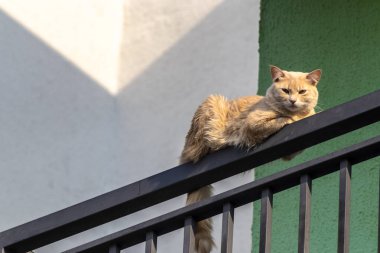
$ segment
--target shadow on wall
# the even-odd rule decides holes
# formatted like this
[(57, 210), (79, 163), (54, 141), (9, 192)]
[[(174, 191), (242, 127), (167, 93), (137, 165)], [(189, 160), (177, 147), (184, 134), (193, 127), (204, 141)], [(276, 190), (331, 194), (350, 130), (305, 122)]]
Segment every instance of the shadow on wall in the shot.
[(96, 176), (107, 172), (113, 159), (115, 112), (114, 99), (94, 81), (33, 35), (5, 13), (0, 11), (0, 81), (1, 85), (0, 98), (0, 163), (2, 183), (0, 185), (0, 197), (2, 205), (13, 208), (1, 208), (0, 217), (8, 217), (11, 219), (1, 219), (0, 231), (86, 199), (102, 192), (107, 178)]
[[(258, 51), (258, 32), (255, 25), (258, 19), (255, 12), (258, 7), (259, 1), (225, 1), (220, 4), (190, 31), (153, 63), (140, 75), (125, 86), (120, 92), (117, 98), (121, 108), (127, 108), (121, 112), (121, 123), (129, 127), (122, 126), (126, 131), (122, 133), (123, 143), (128, 144), (124, 147), (124, 152), (135, 158), (151, 157), (149, 159), (132, 159), (128, 161), (128, 167), (139, 169), (154, 167), (164, 169), (176, 165), (183, 144), (184, 138), (194, 112), (198, 105), (210, 94), (222, 94), (228, 97), (244, 96), (256, 94), (257, 89)], [(121, 71), (128, 71), (128, 66), (121, 66)], [(123, 46), (128, 47), (128, 41), (125, 41)], [(138, 146), (129, 144), (139, 142)]]

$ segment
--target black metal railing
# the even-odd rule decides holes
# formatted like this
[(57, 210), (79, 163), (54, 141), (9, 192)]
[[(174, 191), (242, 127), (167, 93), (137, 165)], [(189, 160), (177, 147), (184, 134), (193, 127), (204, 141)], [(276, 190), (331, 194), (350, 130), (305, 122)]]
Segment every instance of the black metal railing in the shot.
[[(38, 248), (156, 204), (263, 164), (365, 126), (380, 120), (380, 90), (287, 126), (256, 149), (248, 152), (230, 148), (211, 154), (195, 164), (184, 164), (81, 203), (0, 233), (0, 247), (4, 253), (19, 253)], [(234, 218), (234, 208), (261, 199), (260, 253), (270, 252), (273, 194), (300, 185), (299, 239), (298, 252), (309, 252), (310, 209), (312, 180), (336, 171), (340, 171), (338, 252), (348, 252), (349, 215), (351, 166), (380, 155), (380, 136), (366, 141), (252, 182), (166, 214), (77, 247), (65, 252), (119, 252), (123, 249), (142, 242), (146, 241), (146, 252), (156, 252), (157, 244), (157, 237), (177, 229), (184, 227), (184, 237), (183, 252), (194, 252), (194, 222), (223, 213), (221, 252), (232, 252), (232, 230)]]

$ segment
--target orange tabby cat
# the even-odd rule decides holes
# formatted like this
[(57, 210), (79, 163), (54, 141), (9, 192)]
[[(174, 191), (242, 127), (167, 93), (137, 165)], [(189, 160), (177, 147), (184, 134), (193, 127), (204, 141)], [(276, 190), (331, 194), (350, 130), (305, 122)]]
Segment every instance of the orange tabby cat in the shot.
[[(285, 71), (275, 66), (270, 66), (273, 83), (268, 89), (265, 96), (251, 96), (243, 97), (233, 100), (228, 100), (222, 96), (214, 95), (210, 96), (199, 106), (192, 120), (191, 127), (186, 137), (185, 145), (180, 158), (181, 163), (190, 162), (196, 162), (207, 154), (228, 146), (234, 146), (246, 148), (251, 148), (261, 143), (268, 137), (278, 131), (286, 125), (314, 114), (314, 108), (317, 104), (318, 98), (318, 92), (316, 86), (321, 77), (321, 70), (317, 70), (307, 73)], [(211, 235), (212, 229), (211, 219), (207, 219), (197, 223), (195, 230), (195, 245), (198, 253), (209, 253), (215, 244)], [(187, 205), (209, 197), (212, 193), (212, 185), (201, 188), (188, 194)]]

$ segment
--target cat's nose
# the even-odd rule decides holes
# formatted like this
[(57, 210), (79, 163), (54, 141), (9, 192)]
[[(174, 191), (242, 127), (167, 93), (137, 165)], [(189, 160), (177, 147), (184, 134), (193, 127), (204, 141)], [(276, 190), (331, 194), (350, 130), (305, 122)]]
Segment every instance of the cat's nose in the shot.
[(290, 103), (294, 105), (296, 102), (296, 100), (294, 99), (289, 99), (290, 102), (292, 102)]

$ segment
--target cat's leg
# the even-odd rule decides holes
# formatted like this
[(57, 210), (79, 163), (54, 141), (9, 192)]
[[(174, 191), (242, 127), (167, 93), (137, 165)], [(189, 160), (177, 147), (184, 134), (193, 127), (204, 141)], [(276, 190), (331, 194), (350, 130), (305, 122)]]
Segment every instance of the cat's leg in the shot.
[[(263, 125), (262, 126), (269, 135), (267, 136), (263, 135), (264, 139), (263, 140), (259, 140), (260, 142), (262, 141), (266, 138), (282, 129), (284, 126), (294, 122), (294, 120), (290, 118), (285, 117), (281, 117), (270, 121)], [(285, 156), (281, 158), (281, 159), (285, 161), (289, 161), (296, 157), (298, 155), (304, 151), (302, 150), (296, 152)]]
[[(270, 122), (264, 123), (261, 127), (264, 134), (259, 137), (265, 138), (256, 140), (261, 143), (263, 141), (271, 135), (277, 132), (285, 126), (295, 121), (291, 119), (286, 117), (281, 117), (268, 121)], [(304, 151), (302, 150), (293, 153), (285, 156), (281, 158), (281, 159), (285, 161), (289, 161), (291, 160), (298, 155)]]
[(259, 117), (255, 118), (255, 115), (250, 115), (248, 119), (248, 122), (252, 128), (252, 130), (261, 135), (269, 136), (277, 132), (285, 126), (293, 122), (292, 118), (288, 117), (275, 117), (271, 118)]
[(266, 118), (259, 115), (252, 114), (247, 117), (247, 123), (240, 131), (242, 135), (239, 140), (246, 145), (244, 146), (252, 147), (262, 143), (266, 139), (270, 136), (277, 132), (285, 126), (293, 122), (292, 118), (286, 117), (270, 117)]

